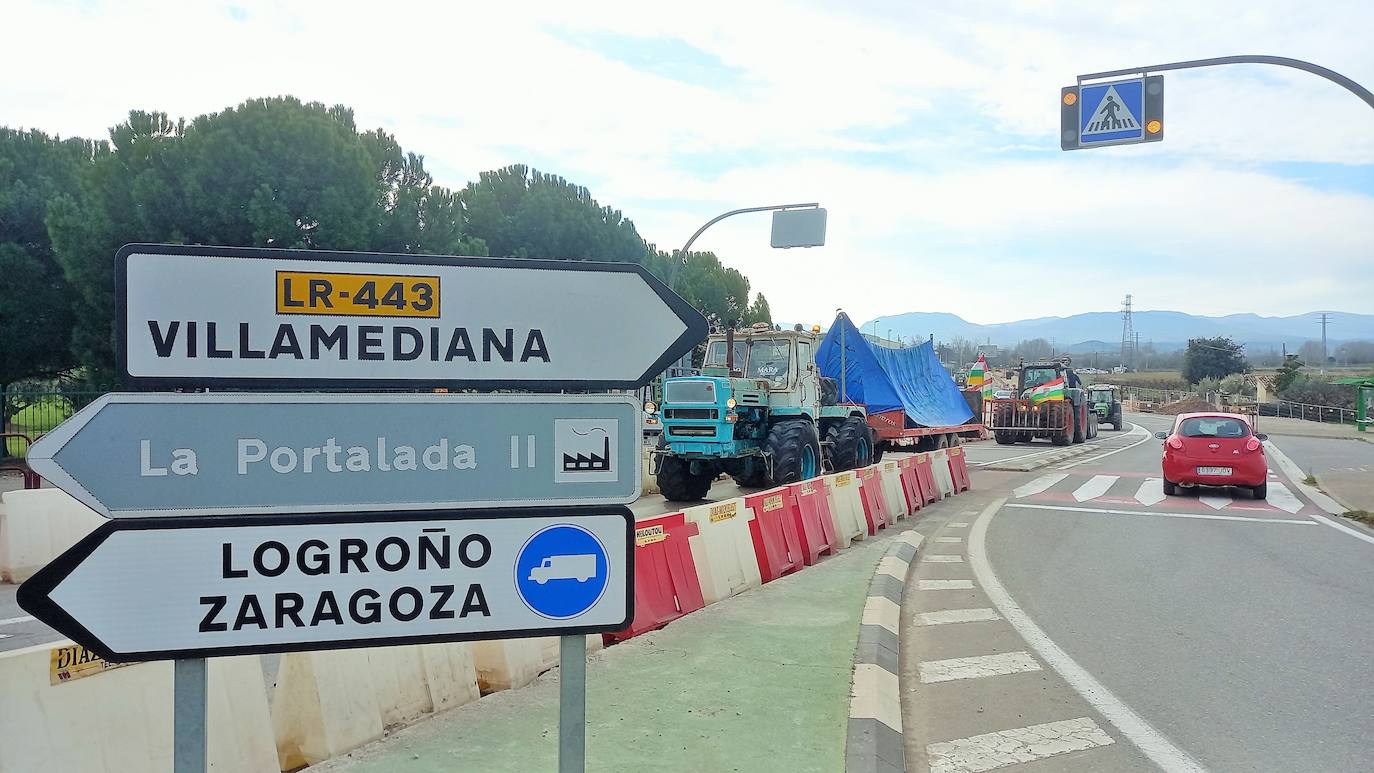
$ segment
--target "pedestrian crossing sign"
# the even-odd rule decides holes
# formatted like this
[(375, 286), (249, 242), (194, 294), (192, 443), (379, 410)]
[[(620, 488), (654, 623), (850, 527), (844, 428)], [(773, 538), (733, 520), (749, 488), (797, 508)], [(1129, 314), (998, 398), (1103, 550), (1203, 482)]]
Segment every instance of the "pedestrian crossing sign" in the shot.
[(1061, 90), (1061, 147), (1065, 150), (1162, 140), (1163, 134), (1162, 111), (1163, 76), (1150, 76), (1125, 80), (1067, 87)]

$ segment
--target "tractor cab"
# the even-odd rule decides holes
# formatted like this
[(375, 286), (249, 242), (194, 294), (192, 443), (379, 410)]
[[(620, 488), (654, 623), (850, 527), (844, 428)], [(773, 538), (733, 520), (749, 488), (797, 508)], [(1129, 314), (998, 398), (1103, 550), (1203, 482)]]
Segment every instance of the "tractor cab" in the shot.
[(1018, 382), (1018, 395), (1023, 399), (1028, 397), (1031, 390), (1062, 378), (1066, 389), (1077, 388), (1081, 385), (1079, 378), (1071, 368), (1071, 361), (1067, 356), (1061, 359), (1021, 363)]

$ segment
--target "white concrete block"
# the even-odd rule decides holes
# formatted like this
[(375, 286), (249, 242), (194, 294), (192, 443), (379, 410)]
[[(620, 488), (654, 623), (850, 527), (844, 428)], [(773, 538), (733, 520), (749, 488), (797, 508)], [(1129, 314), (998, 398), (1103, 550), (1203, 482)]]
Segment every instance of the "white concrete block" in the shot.
[(420, 644), (419, 649), (425, 673), (425, 681), (434, 711), (441, 711), (468, 703), (480, 697), (475, 666), (471, 646), (467, 643)]
[(372, 679), (369, 654), (364, 650), (331, 650), (314, 652), (289, 653), (282, 656), (271, 704), (271, 712), (281, 770), (291, 770), (326, 760), (381, 737), (383, 730), (382, 713)]
[(0, 498), (0, 579), (14, 584), (25, 580), (103, 522), (103, 517), (57, 488), (5, 491)]

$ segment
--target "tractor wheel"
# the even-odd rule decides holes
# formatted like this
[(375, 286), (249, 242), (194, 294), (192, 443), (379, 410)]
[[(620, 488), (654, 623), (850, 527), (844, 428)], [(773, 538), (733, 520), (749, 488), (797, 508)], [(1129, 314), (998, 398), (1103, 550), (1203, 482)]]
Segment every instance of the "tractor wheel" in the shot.
[(1077, 410), (1071, 411), (1071, 419), (1073, 423), (1072, 443), (1077, 444), (1082, 444), (1085, 440), (1085, 433), (1084, 420), (1080, 418)]
[(872, 463), (876, 464), (880, 462), (885, 452), (882, 442), (877, 436), (876, 430), (871, 432), (872, 452)]
[(659, 467), (656, 480), (662, 494), (668, 501), (681, 502), (697, 501), (704, 498), (709, 490), (714, 476), (706, 473), (692, 473), (690, 462), (675, 456), (662, 456), (659, 461)]
[(1119, 432), (1122, 428), (1122, 419), (1119, 413), (1111, 422), (1114, 430)]
[(737, 485), (747, 488), (755, 488), (766, 487), (769, 482), (767, 463), (762, 457), (747, 457), (741, 461), (742, 467), (740, 474), (732, 476)]
[(872, 463), (873, 450), (872, 435), (866, 421), (860, 417), (851, 417), (844, 420), (838, 427), (832, 437), (832, 451), (831, 455), (833, 471), (839, 472), (867, 466)]
[(1017, 443), (1016, 436), (1013, 432), (1004, 430), (996, 430), (994, 433), (994, 437), (997, 444), (1002, 445), (1009, 445)]
[(1054, 435), (1050, 438), (1053, 445), (1058, 446), (1065, 446), (1069, 445), (1071, 439), (1068, 434), (1060, 433)]
[(778, 423), (771, 428), (766, 443), (766, 449), (772, 460), (772, 486), (779, 486), (806, 480), (819, 474), (821, 467), (821, 449), (815, 426), (807, 421), (798, 420)]

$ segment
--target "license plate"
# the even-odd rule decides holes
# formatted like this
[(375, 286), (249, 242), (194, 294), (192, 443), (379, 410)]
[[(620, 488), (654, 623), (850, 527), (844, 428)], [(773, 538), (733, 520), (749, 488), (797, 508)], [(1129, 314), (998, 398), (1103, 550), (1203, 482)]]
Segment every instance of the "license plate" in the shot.
[(1233, 471), (1231, 467), (1217, 467), (1203, 466), (1196, 468), (1198, 475), (1227, 476), (1231, 475)]

